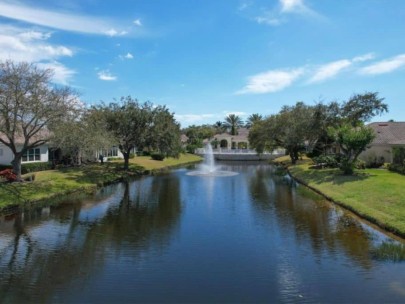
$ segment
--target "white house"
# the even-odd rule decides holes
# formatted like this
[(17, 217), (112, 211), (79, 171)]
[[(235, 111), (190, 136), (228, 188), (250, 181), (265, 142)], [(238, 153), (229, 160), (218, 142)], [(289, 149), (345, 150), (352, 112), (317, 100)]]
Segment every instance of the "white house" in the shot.
[[(49, 145), (45, 144), (36, 148), (28, 150), (27, 153), (24, 154), (22, 158), (22, 163), (44, 162), (48, 162), (49, 160), (48, 146)], [(11, 161), (15, 158), (12, 152), (8, 147), (1, 143), (0, 144), (0, 165), (11, 165)]]

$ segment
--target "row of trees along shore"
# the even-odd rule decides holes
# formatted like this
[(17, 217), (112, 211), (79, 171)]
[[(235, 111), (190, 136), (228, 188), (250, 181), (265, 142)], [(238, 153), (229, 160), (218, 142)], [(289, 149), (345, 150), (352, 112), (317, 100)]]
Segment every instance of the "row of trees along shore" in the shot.
[(124, 169), (128, 169), (129, 159), (131, 150), (135, 148), (139, 151), (146, 149), (159, 153), (162, 157), (178, 155), (181, 149), (180, 136), (180, 125), (174, 118), (173, 114), (164, 106), (155, 106), (149, 102), (141, 103), (129, 96), (108, 104), (102, 103), (96, 106), (87, 107), (80, 101), (78, 93), (68, 86), (57, 86), (52, 83), (53, 70), (47, 69), (40, 69), (34, 63), (5, 61), (0, 63), (0, 142), (11, 150), (14, 156), (12, 161), (13, 171), (17, 176), (17, 180), (21, 180), (21, 162), (23, 157), (29, 150), (48, 143), (54, 148), (61, 148), (63, 152), (69, 154), (76, 164), (80, 164), (83, 155), (114, 146), (118, 146), (124, 157)]
[(249, 137), (250, 145), (260, 153), (266, 150), (271, 151), (278, 146), (286, 149), (294, 165), (297, 161), (301, 152), (310, 152), (310, 156), (317, 156), (328, 153), (333, 146), (340, 148), (339, 159), (339, 166), (345, 174), (352, 174), (354, 167), (359, 155), (371, 143), (375, 136), (373, 130), (364, 125), (374, 117), (388, 111), (388, 106), (384, 103), (384, 99), (379, 97), (377, 92), (367, 92), (363, 94), (355, 94), (343, 103), (331, 102), (327, 104), (319, 103), (312, 105), (308, 105), (302, 102), (298, 102), (292, 106), (283, 106), (280, 112), (255, 122), (250, 130)]

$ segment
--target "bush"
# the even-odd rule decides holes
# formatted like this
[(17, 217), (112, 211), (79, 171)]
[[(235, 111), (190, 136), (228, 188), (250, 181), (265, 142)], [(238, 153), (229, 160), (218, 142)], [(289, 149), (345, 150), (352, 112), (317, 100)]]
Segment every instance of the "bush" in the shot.
[(405, 175), (405, 167), (404, 165), (396, 164), (389, 164), (388, 167), (389, 170), (395, 172)]
[(135, 153), (130, 153), (129, 155), (129, 159), (131, 159), (135, 158)]
[(22, 164), (21, 171), (22, 174), (30, 173), (34, 172), (50, 170), (52, 169), (52, 163), (46, 162), (37, 162), (39, 163), (34, 163)]
[(108, 161), (122, 160), (122, 158), (118, 157), (108, 157), (107, 160)]
[(164, 161), (162, 160), (166, 157), (162, 154), (158, 153), (153, 153), (152, 155), (151, 153), (151, 158), (154, 160), (160, 161)]
[(316, 165), (324, 167), (335, 168), (337, 168), (339, 165), (339, 161), (335, 155), (321, 155), (317, 157), (315, 157), (312, 159)]

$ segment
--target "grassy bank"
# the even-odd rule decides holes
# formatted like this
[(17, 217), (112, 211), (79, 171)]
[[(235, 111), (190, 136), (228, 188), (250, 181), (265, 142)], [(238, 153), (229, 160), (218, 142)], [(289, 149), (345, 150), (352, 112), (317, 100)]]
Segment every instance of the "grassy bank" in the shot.
[(310, 169), (310, 161), (306, 160), (298, 162), (296, 166), (291, 166), (286, 158), (276, 160), (290, 166), (289, 171), (291, 175), (303, 183), (323, 194), (331, 200), (339, 204), (385, 229), (393, 232), (405, 238), (405, 176), (382, 169), (373, 169), (359, 170), (352, 176), (342, 175), (341, 171), (337, 169)]
[(12, 206), (44, 200), (57, 196), (65, 195), (76, 192), (86, 192), (91, 193), (98, 187), (133, 176), (139, 175), (157, 170), (198, 162), (202, 159), (196, 155), (186, 154), (182, 154), (179, 159), (169, 158), (159, 161), (150, 160), (150, 157), (137, 157), (131, 160), (130, 165), (130, 169), (126, 172), (121, 169), (123, 165), (122, 161), (118, 161), (102, 165), (98, 164), (87, 165), (82, 167), (36, 172), (34, 181), (30, 182), (7, 184), (0, 184), (0, 210)]

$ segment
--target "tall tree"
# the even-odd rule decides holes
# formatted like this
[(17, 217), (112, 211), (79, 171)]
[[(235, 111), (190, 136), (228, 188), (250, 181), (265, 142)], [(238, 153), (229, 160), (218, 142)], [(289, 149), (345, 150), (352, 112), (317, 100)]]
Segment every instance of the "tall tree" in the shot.
[(225, 131), (225, 127), (226, 128), (223, 122), (221, 121), (217, 121), (213, 126), (215, 129), (215, 133), (218, 134), (219, 134)]
[(158, 106), (153, 109), (153, 123), (151, 126), (150, 131), (147, 142), (150, 147), (166, 157), (170, 156), (174, 157), (178, 156), (181, 150), (180, 129), (180, 125), (175, 119), (173, 114), (164, 106)]
[(21, 180), (21, 161), (23, 156), (29, 150), (40, 146), (48, 142), (51, 138), (51, 134), (47, 128), (50, 124), (56, 124), (67, 113), (75, 109), (77, 102), (77, 94), (73, 92), (71, 88), (67, 87), (57, 87), (52, 85), (51, 80), (53, 72), (49, 69), (43, 70), (32, 64), (24, 62), (16, 63), (9, 61), (5, 62), (0, 62), (0, 141), (12, 151), (14, 158), (12, 161), (13, 170), (19, 180)]
[(230, 134), (233, 135), (237, 135), (237, 129), (243, 125), (243, 122), (241, 118), (237, 115), (233, 114), (229, 114), (226, 118), (225, 116), (225, 124), (229, 129), (230, 127)]
[(73, 164), (81, 165), (82, 156), (93, 155), (94, 151), (99, 151), (105, 149), (107, 149), (116, 144), (112, 135), (107, 129), (105, 122), (100, 112), (93, 108), (89, 109), (81, 108), (74, 112), (70, 115), (66, 115), (63, 120), (50, 127), (53, 134), (52, 145), (56, 148), (60, 148), (64, 156), (70, 156)]
[(111, 103), (107, 106), (102, 105), (98, 108), (103, 114), (106, 124), (107, 130), (113, 135), (114, 139), (118, 144), (120, 150), (124, 157), (124, 169), (128, 171), (129, 165), (129, 158), (131, 151), (135, 148), (142, 150), (147, 145), (148, 133), (153, 122), (153, 117), (152, 113), (153, 105), (148, 102), (141, 104), (130, 96), (126, 97), (122, 97), (119, 103), (115, 102)]
[(311, 126), (313, 125), (313, 108), (304, 104), (303, 102), (298, 102), (293, 106), (284, 106), (278, 114), (270, 116), (265, 120), (254, 125), (249, 134), (249, 143), (259, 152), (265, 150), (271, 150), (278, 146), (286, 149), (290, 156), (292, 163), (295, 164), (299, 156), (299, 152), (303, 151), (308, 147), (312, 147), (316, 141), (317, 137), (316, 133), (312, 132)]
[(388, 105), (384, 103), (383, 104), (384, 98), (378, 98), (378, 92), (367, 92), (363, 94), (355, 94), (347, 101), (343, 103), (341, 110), (341, 116), (349, 123), (353, 126), (357, 126), (364, 123), (368, 121), (375, 116), (380, 115), (388, 111)]
[(247, 119), (246, 126), (247, 128), (251, 128), (254, 124), (259, 122), (263, 120), (263, 116), (261, 114), (255, 113), (253, 114), (251, 114)]

